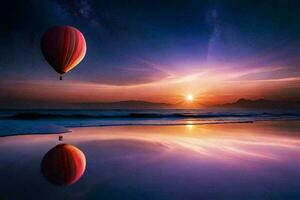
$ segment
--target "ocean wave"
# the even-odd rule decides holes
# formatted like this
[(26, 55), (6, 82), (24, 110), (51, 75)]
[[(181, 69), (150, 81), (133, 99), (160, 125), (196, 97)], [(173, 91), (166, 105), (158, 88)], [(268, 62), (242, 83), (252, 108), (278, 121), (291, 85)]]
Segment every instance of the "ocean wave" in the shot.
[(54, 124), (39, 122), (32, 123), (30, 122), (10, 121), (0, 121), (0, 137), (18, 135), (40, 134), (56, 134), (70, 132), (70, 130), (64, 126), (62, 126)]
[(216, 112), (196, 110), (159, 110), (149, 111), (139, 110), (135, 111), (131, 110), (98, 110), (52, 110), (34, 111), (31, 110), (27, 111), (2, 111), (0, 114), (0, 136), (8, 135), (23, 134), (61, 133), (66, 131), (72, 127), (121, 126), (167, 126), (190, 125), (224, 124), (237, 123), (252, 123), (256, 121), (273, 120), (300, 120), (300, 113), (276, 112), (278, 113), (266, 112), (257, 113), (259, 112)]
[(169, 119), (176, 119), (197, 118), (195, 119), (204, 118), (244, 118), (277, 117), (300, 117), (300, 113), (241, 113), (169, 113), (165, 114), (159, 113), (129, 113), (107, 114), (80, 114), (68, 113), (64, 114), (60, 113), (47, 113), (29, 112), (27, 113), (19, 113), (13, 114), (9, 116), (1, 117), (1, 119), (25, 120), (51, 119), (112, 119), (116, 118), (121, 119), (160, 119), (164, 118)]

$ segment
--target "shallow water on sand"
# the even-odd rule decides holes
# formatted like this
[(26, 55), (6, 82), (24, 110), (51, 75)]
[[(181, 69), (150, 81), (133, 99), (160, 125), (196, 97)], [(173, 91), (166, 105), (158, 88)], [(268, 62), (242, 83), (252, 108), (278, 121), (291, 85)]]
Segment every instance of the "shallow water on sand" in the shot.
[(73, 144), (82, 150), (87, 160), (87, 167), (84, 174), (79, 181), (72, 185), (63, 187), (53, 185), (46, 180), (41, 173), (40, 162), (46, 152), (59, 143), (58, 134), (13, 136), (0, 138), (0, 199), (132, 199), (291, 199), (300, 199), (300, 121), (274, 121), (272, 122), (258, 122), (247, 124), (222, 124), (167, 126), (130, 126), (73, 128), (71, 133), (64, 133), (64, 143)]

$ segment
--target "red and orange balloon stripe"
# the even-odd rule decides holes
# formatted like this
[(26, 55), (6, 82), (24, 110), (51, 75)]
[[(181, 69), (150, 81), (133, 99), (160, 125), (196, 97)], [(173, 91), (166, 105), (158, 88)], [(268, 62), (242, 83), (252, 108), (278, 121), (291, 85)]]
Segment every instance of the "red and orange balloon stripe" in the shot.
[(77, 29), (73, 27), (69, 26), (55, 26), (48, 30), (43, 36), (41, 42), (41, 49), (44, 56), (48, 63), (54, 68), (57, 73), (62, 74), (66, 73), (72, 69), (81, 62), (84, 57), (86, 53), (86, 42), (84, 37), (82, 33)]

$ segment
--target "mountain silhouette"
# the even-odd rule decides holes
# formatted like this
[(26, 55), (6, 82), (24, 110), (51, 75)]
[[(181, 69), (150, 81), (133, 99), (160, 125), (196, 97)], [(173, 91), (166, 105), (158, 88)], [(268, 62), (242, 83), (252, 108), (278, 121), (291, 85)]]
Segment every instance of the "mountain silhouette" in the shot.
[(163, 103), (150, 102), (146, 101), (129, 100), (127, 101), (110, 102), (90, 103), (80, 103), (76, 104), (76, 108), (77, 107), (88, 109), (165, 109), (174, 107), (171, 104)]
[(283, 101), (275, 100), (259, 99), (253, 100), (241, 98), (242, 99), (237, 100), (236, 102), (218, 105), (216, 107), (235, 108), (240, 108), (259, 109), (300, 109), (300, 101)]

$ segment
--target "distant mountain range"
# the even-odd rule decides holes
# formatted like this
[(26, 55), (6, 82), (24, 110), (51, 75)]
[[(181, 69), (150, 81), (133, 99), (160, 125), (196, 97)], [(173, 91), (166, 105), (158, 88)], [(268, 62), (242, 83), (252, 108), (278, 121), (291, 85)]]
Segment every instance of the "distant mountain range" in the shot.
[[(108, 102), (82, 103), (67, 103), (54, 106), (50, 106), (47, 104), (38, 104), (34, 107), (31, 107), (25, 104), (24, 103), (24, 107), (15, 106), (3, 108), (6, 109), (65, 109), (174, 109), (172, 108), (178, 109), (182, 108), (182, 105), (156, 102), (141, 101), (135, 100), (127, 100), (129, 101)], [(252, 100), (242, 98), (232, 103), (230, 103), (207, 106), (207, 108), (231, 108), (254, 109), (276, 109), (287, 110), (295, 109), (300, 110), (300, 101), (279, 101), (262, 99)], [(195, 109), (197, 107), (192, 107)]]
[(130, 100), (128, 101), (109, 102), (93, 103), (80, 103), (76, 104), (76, 108), (77, 107), (88, 109), (162, 109), (171, 108), (174, 106), (171, 104), (163, 103), (159, 103), (143, 101)]
[[(153, 102), (141, 101), (130, 100), (128, 101), (111, 102), (91, 103), (81, 103), (74, 106), (89, 109), (165, 109), (180, 108), (180, 106), (171, 104), (163, 103), (157, 103)], [(258, 99), (254, 100), (246, 99), (241, 98), (235, 102), (231, 103), (216, 105), (212, 107), (227, 108), (235, 108), (256, 109), (300, 109), (300, 101), (279, 101), (262, 99)]]
[(225, 104), (217, 105), (214, 107), (231, 108), (240, 108), (259, 109), (300, 109), (300, 101), (280, 101), (261, 99), (254, 100), (244, 99), (240, 99), (233, 103), (229, 103)]

